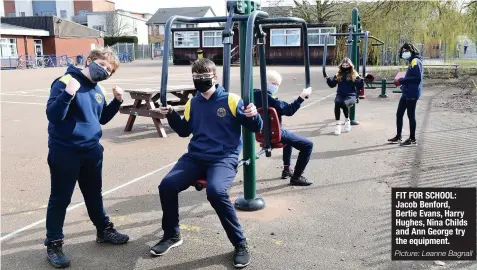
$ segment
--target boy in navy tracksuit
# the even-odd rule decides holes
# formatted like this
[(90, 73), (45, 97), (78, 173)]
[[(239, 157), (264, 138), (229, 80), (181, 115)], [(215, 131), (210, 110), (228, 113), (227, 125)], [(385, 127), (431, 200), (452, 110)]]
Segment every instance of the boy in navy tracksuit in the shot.
[(334, 110), (336, 123), (335, 130), (335, 135), (341, 135), (341, 130), (340, 115), (342, 110), (345, 117), (344, 132), (349, 132), (351, 129), (351, 125), (349, 117), (349, 110), (356, 102), (357, 91), (364, 87), (364, 82), (360, 77), (358, 73), (354, 68), (354, 66), (349, 58), (346, 58), (340, 63), (338, 73), (332, 78), (326, 77), (326, 81), (329, 87), (333, 88), (338, 85), (337, 89), (337, 93), (335, 99), (335, 105)]
[(397, 135), (394, 137), (388, 140), (388, 142), (393, 143), (401, 142), (403, 122), (403, 117), (406, 110), (409, 119), (410, 129), (410, 137), (405, 141), (399, 144), (402, 146), (412, 146), (417, 144), (415, 136), (416, 124), (416, 118), (415, 114), (417, 101), (418, 101), (421, 95), (423, 80), (423, 68), (422, 59), (419, 55), (419, 51), (411, 43), (405, 43), (400, 50), (400, 56), (408, 61), (409, 65), (404, 78), (399, 78), (399, 84), (401, 85), (402, 95), (397, 110), (396, 117)]
[[(283, 151), (283, 158), (284, 168), (282, 172), (282, 180), (291, 177), (290, 182), (291, 185), (307, 186), (313, 183), (307, 179), (302, 175), (309, 161), (313, 148), (313, 142), (306, 138), (297, 135), (283, 128), (281, 130), (281, 143), (285, 145)], [(271, 69), (267, 74), (268, 102), (269, 107), (275, 108), (279, 117), (280, 125), (282, 124), (282, 115), (291, 116), (296, 113), (307, 96), (311, 95), (311, 88), (304, 89), (298, 98), (290, 104), (273, 97), (273, 95), (277, 92), (282, 81), (282, 78), (279, 73)], [(299, 153), (295, 168), (294, 170), (290, 169), (292, 150), (294, 148), (300, 151)], [(255, 103), (258, 108), (262, 108), (262, 98), (260, 89), (255, 89), (254, 94)]]
[(97, 242), (105, 242), (113, 244), (122, 244), (127, 242), (129, 237), (116, 231), (108, 216), (105, 214), (101, 192), (102, 184), (102, 165), (104, 149), (99, 142), (102, 133), (101, 126), (109, 122), (118, 111), (122, 102), (122, 90), (118, 87), (113, 88), (114, 99), (107, 105), (103, 91), (98, 82), (109, 78), (119, 66), (119, 60), (112, 50), (103, 48), (92, 51), (87, 59), (85, 69), (79, 69), (73, 66), (69, 66), (65, 74), (52, 83), (50, 95), (47, 104), (46, 114), (49, 122), (48, 129), (49, 136), (48, 143), (49, 150), (48, 161), (51, 177), (51, 191), (47, 209), (46, 224), (46, 242), (48, 259), (52, 265), (58, 268), (68, 267), (71, 263), (62, 250), (63, 240), (63, 228), (66, 211), (69, 204), (77, 181), (83, 195), (89, 216), (97, 230)]
[(210, 59), (198, 59), (192, 66), (192, 71), (194, 84), (199, 93), (186, 103), (183, 119), (170, 106), (161, 108), (161, 113), (165, 114), (172, 129), (182, 137), (193, 135), (188, 147), (188, 152), (182, 156), (172, 170), (168, 173), (159, 186), (160, 199), (163, 211), (162, 226), (164, 233), (163, 237), (150, 251), (151, 255), (159, 256), (182, 244), (182, 240), (179, 228), (179, 215), (178, 194), (189, 187), (196, 180), (204, 177), (207, 181), (207, 198), (217, 213), (231, 243), (235, 246), (234, 265), (238, 267), (244, 267), (249, 264), (250, 257), (247, 244), (233, 206), (228, 194), (228, 190), (237, 172), (238, 160), (242, 145), (241, 138), (241, 125), (253, 132), (261, 131), (262, 120), (255, 107), (251, 102), (245, 109), (243, 102), (238, 95), (226, 92), (223, 87), (214, 83), (217, 78), (215, 65)]

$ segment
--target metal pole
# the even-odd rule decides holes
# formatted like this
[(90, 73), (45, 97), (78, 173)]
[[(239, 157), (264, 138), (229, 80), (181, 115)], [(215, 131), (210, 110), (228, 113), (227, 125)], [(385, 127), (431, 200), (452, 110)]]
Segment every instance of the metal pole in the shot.
[(230, 0), (227, 4), (227, 8), (228, 12), (227, 21), (226, 25), (222, 33), (223, 45), (223, 85), (224, 89), (228, 92), (230, 87), (230, 77), (231, 55), (231, 48), (233, 40), (233, 26), (234, 24), (232, 20), (234, 13), (235, 3)]
[[(353, 37), (352, 41), (351, 50), (351, 59), (355, 67), (357, 68), (359, 67), (358, 48), (358, 37)], [(358, 19), (359, 17), (357, 8), (353, 8), (352, 13), (352, 24), (353, 30), (352, 28), (353, 33), (354, 33), (358, 31)], [(350, 110), (350, 115), (351, 125), (359, 125), (359, 122), (355, 119), (356, 109), (356, 103)]]
[[(253, 50), (253, 36), (255, 19), (258, 15), (267, 16), (267, 14), (259, 11), (254, 11), (251, 15), (251, 1), (245, 1), (246, 6), (246, 10), (245, 14), (249, 16), (247, 23), (240, 23), (240, 44), (240, 65), (241, 83), (242, 97), (245, 108), (249, 103), (253, 103), (253, 68), (252, 64)], [(240, 210), (249, 211), (254, 211), (262, 209), (265, 207), (265, 202), (261, 197), (256, 195), (256, 173), (255, 162), (256, 158), (255, 149), (255, 138), (254, 133), (245, 128), (242, 128), (243, 146), (243, 160), (250, 160), (250, 164), (245, 164), (243, 168), (244, 174), (244, 195), (239, 197), (235, 202), (235, 207)]]
[(256, 29), (257, 40), (257, 44), (259, 52), (260, 62), (260, 71), (261, 93), (262, 102), (263, 118), (262, 116), (263, 123), (263, 127), (262, 131), (264, 135), (264, 147), (266, 156), (269, 157), (271, 156), (271, 135), (269, 131), (270, 129), (270, 120), (268, 111), (269, 107), (268, 100), (268, 95), (266, 71), (265, 46), (265, 34), (262, 29), (260, 24)]

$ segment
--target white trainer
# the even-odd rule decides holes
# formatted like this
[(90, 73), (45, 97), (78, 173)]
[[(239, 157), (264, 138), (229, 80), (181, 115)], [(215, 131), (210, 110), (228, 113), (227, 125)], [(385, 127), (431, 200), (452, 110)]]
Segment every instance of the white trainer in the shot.
[(346, 133), (351, 131), (351, 124), (349, 119), (348, 118), (345, 122), (344, 127), (344, 132), (346, 132)]
[(336, 124), (334, 134), (336, 135), (340, 135), (341, 133), (341, 125), (340, 124)]

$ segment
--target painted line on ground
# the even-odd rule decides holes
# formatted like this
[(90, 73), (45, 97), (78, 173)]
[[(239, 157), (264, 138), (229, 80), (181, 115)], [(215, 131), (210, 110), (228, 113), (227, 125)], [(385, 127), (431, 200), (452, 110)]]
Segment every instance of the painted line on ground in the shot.
[[(150, 176), (176, 164), (178, 162), (174, 162), (167, 165), (157, 169), (144, 175), (118, 186), (107, 191), (102, 193), (104, 196), (108, 194), (132, 184)], [(4, 240), (12, 237), (20, 233), (36, 226), (46, 221), (46, 219), (42, 219), (8, 234), (0, 238), (0, 243)], [(335, 94), (333, 93), (326, 96), (304, 106), (301, 108), (306, 108)], [(67, 212), (75, 209), (85, 205), (85, 201), (82, 202), (67, 208)], [(39, 104), (38, 102), (34, 104)], [(45, 104), (40, 104), (43, 105)]]
[(21, 102), (5, 101), (1, 100), (3, 101), (0, 101), (0, 103), (18, 104), (33, 105), (39, 105), (46, 106), (46, 103), (37, 103)]
[[(142, 180), (167, 168), (172, 166), (176, 164), (178, 162), (174, 162), (169, 164), (148, 173), (127, 182), (102, 193), (103, 196), (123, 188), (127, 186)], [(10, 238), (20, 233), (36, 226), (46, 221), (46, 219), (42, 219), (37, 221), (19, 229), (15, 231), (5, 235), (0, 238), (0, 242), (1, 242), (6, 239)], [(85, 205), (84, 201), (80, 203), (78, 203), (70, 207), (68, 207), (66, 211), (68, 212), (75, 209)]]
[(31, 97), (36, 97), (47, 98), (50, 96), (41, 96), (35, 95), (23, 94), (7, 93), (0, 93), (0, 95), (11, 96), (16, 96)]
[(313, 102), (306, 105), (302, 107), (302, 109), (306, 108), (312, 105), (325, 99), (331, 96), (336, 94), (337, 93), (334, 93), (330, 94), (318, 100), (314, 101)]

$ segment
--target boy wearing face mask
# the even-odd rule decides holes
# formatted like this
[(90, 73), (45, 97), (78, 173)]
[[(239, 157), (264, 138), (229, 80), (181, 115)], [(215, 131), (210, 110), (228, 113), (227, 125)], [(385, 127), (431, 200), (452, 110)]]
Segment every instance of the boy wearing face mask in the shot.
[[(397, 132), (396, 136), (387, 141), (391, 143), (400, 143), (401, 146), (412, 146), (417, 145), (415, 136), (416, 124), (416, 118), (415, 114), (417, 101), (418, 101), (421, 95), (423, 80), (423, 68), (422, 59), (419, 54), (419, 51), (411, 43), (405, 43), (400, 50), (400, 56), (409, 62), (408, 68), (404, 77), (398, 80), (400, 85), (401, 85), (402, 95), (397, 108), (396, 119)], [(410, 129), (410, 136), (406, 141), (401, 142), (402, 137), (403, 117), (406, 110), (409, 119)]]
[(89, 216), (97, 231), (96, 241), (100, 243), (123, 244), (129, 240), (128, 236), (120, 233), (116, 230), (104, 210), (101, 191), (102, 187), (102, 166), (104, 149), (99, 142), (102, 133), (101, 126), (107, 124), (115, 115), (118, 111), (122, 102), (122, 89), (118, 87), (113, 88), (114, 99), (108, 104), (105, 99), (104, 92), (98, 82), (108, 79), (119, 67), (119, 60), (113, 51), (107, 47), (91, 51), (84, 69), (79, 69), (72, 65), (68, 67), (65, 75), (55, 80), (52, 84), (49, 98), (47, 102), (46, 114), (49, 122), (48, 127), (48, 144), (49, 150), (48, 157), (51, 179), (51, 189), (46, 218), (46, 238), (44, 243), (47, 248), (47, 257), (51, 264), (58, 268), (68, 267), (70, 263), (69, 259), (63, 252), (63, 226), (67, 208), (70, 203), (77, 180), (83, 195)]
[(179, 230), (179, 213), (178, 194), (189, 187), (196, 180), (205, 178), (207, 182), (207, 198), (216, 212), (226, 233), (229, 240), (235, 248), (233, 263), (235, 267), (244, 267), (249, 264), (250, 258), (248, 246), (240, 225), (233, 205), (229, 197), (228, 191), (237, 172), (238, 160), (242, 146), (241, 135), (241, 125), (253, 132), (259, 132), (262, 127), (262, 120), (252, 102), (245, 109), (243, 101), (238, 95), (227, 92), (217, 83), (216, 66), (211, 60), (202, 58), (192, 64), (192, 78), (198, 94), (188, 101), (186, 105), (183, 118), (169, 106), (160, 108), (160, 112), (165, 115), (171, 128), (181, 137), (187, 137), (192, 133), (192, 138), (188, 146), (188, 152), (183, 155), (159, 185), (159, 194), (163, 212), (162, 225), (164, 234), (161, 240), (151, 248), (150, 253), (155, 256), (162, 256), (172, 248), (181, 245), (183, 241)]
[(335, 106), (334, 108), (336, 124), (335, 129), (335, 135), (341, 135), (341, 130), (340, 115), (342, 110), (345, 117), (344, 132), (349, 132), (351, 129), (351, 123), (349, 117), (349, 110), (356, 102), (357, 93), (360, 89), (364, 87), (364, 83), (357, 72), (354, 68), (354, 66), (349, 58), (345, 58), (341, 63), (338, 68), (339, 68), (338, 73), (332, 78), (326, 77), (326, 81), (329, 87), (333, 88), (338, 85), (337, 89), (337, 93), (335, 99)]
[[(302, 175), (309, 161), (313, 148), (313, 142), (306, 138), (297, 135), (283, 128), (281, 130), (281, 143), (285, 145), (283, 149), (283, 158), (284, 168), (282, 172), (282, 179), (286, 179), (290, 176), (290, 185), (307, 186), (312, 185), (312, 182)], [(312, 90), (311, 87), (304, 89), (297, 99), (290, 104), (273, 97), (277, 92), (282, 81), (281, 75), (277, 72), (273, 70), (267, 70), (268, 105), (276, 110), (279, 117), (280, 126), (282, 122), (282, 115), (291, 116), (296, 113), (306, 98), (310, 95)], [(294, 170), (290, 169), (292, 150), (294, 148), (300, 151), (299, 153), (295, 168)], [(255, 103), (259, 109), (262, 107), (262, 98), (260, 89), (255, 89), (254, 94)]]

